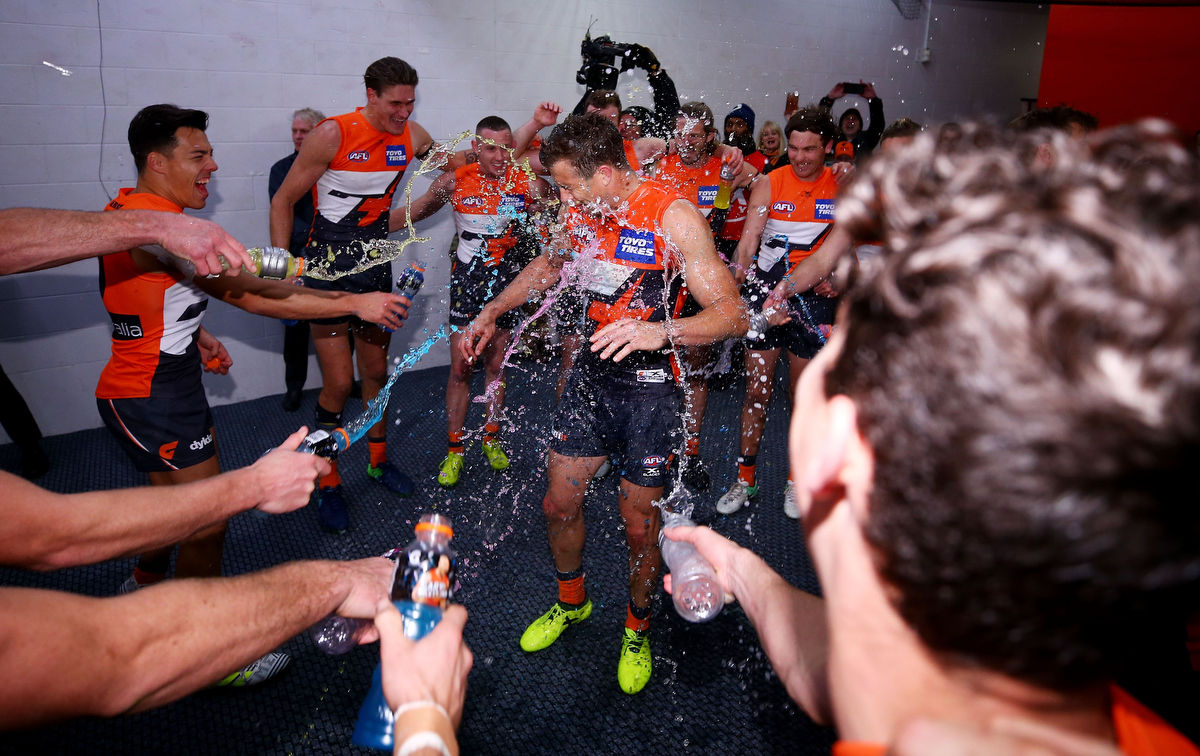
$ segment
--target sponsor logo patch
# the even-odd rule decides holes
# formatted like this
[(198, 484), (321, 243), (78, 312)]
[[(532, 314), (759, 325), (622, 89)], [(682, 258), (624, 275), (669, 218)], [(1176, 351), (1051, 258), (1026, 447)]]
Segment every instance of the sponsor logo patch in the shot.
[(391, 166), (404, 166), (408, 163), (407, 158), (406, 147), (403, 145), (388, 145), (385, 150), (386, 165)]
[(718, 192), (718, 186), (699, 186), (698, 191), (697, 205), (701, 207), (712, 207)]
[(205, 436), (191, 443), (189, 448), (194, 451), (198, 451), (201, 450), (210, 443), (211, 443), (213, 439), (211, 434), (206, 434)]
[(795, 211), (795, 206), (793, 203), (786, 201), (777, 201), (772, 206), (772, 211), (784, 214), (789, 214)]
[(507, 214), (522, 212), (525, 210), (525, 196), (522, 194), (504, 194), (500, 202), (499, 207), (500, 212)]
[(637, 370), (637, 381), (649, 383), (665, 383), (668, 378), (666, 370), (661, 368), (654, 369), (641, 369)]
[(622, 260), (639, 263), (655, 263), (654, 242), (654, 235), (652, 231), (625, 228), (620, 231), (615, 257)]
[(370, 159), (370, 155), (369, 151), (363, 150), (356, 151), (353, 151), (347, 154), (346, 159), (352, 162), (366, 162)]
[(642, 464), (648, 468), (662, 466), (666, 461), (665, 457), (658, 455), (649, 455), (642, 460)]
[(144, 333), (139, 315), (127, 315), (114, 313), (110, 313), (110, 317), (113, 323), (113, 327), (112, 338), (116, 340), (135, 340), (143, 337)]
[(834, 220), (835, 214), (835, 202), (832, 200), (815, 200), (815, 218), (823, 220)]
[(480, 207), (486, 204), (486, 199), (478, 196), (469, 196), (461, 199), (460, 204), (467, 207)]
[(158, 451), (160, 458), (168, 460), (172, 459), (178, 444), (178, 440), (162, 445)]

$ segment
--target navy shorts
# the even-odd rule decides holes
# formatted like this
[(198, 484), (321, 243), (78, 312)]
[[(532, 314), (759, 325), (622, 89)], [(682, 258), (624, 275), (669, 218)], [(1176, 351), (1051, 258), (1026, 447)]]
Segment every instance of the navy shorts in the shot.
[[(359, 272), (348, 274), (330, 281), (302, 276), (303, 285), (316, 290), (345, 292), (356, 294), (375, 292), (391, 292), (393, 288), (391, 263), (378, 264)], [(313, 241), (305, 250), (305, 260), (318, 262), (323, 266), (328, 265), (334, 273), (351, 270), (363, 261), (365, 254), (359, 242), (333, 242)], [(351, 322), (356, 326), (373, 325), (351, 315), (331, 318), (313, 319), (311, 323), (322, 325), (335, 325)], [(329, 266), (328, 255), (332, 252), (336, 258)]]
[[(463, 330), (477, 317), (485, 305), (493, 299), (509, 285), (521, 269), (510, 261), (503, 258), (498, 265), (486, 265), (486, 257), (476, 254), (469, 263), (464, 263), (455, 256), (451, 274), (449, 323)], [(495, 325), (499, 329), (511, 330), (518, 324), (520, 313), (518, 308), (498, 317)]]
[(106, 426), (140, 472), (168, 472), (194, 466), (215, 456), (216, 450), (213, 434), (213, 418), (204, 393), (200, 391), (192, 397), (156, 398), (97, 399), (97, 407)]
[(663, 486), (666, 480), (668, 459), (681, 437), (680, 400), (673, 383), (651, 385), (643, 392), (606, 389), (585, 377), (585, 371), (572, 369), (554, 419), (550, 448), (568, 458), (608, 456), (623, 479), (637, 486), (653, 488)]
[[(770, 327), (765, 334), (757, 340), (748, 338), (744, 341), (749, 350), (763, 351), (784, 348), (799, 358), (811, 359), (819, 352), (826, 340), (828, 331), (835, 319), (838, 299), (821, 296), (811, 289), (791, 297), (788, 302), (793, 321), (783, 325)], [(764, 272), (755, 265), (752, 269), (752, 274), (743, 285), (741, 295), (753, 312), (761, 312), (766, 298), (788, 271), (786, 258), (777, 262), (770, 271)]]

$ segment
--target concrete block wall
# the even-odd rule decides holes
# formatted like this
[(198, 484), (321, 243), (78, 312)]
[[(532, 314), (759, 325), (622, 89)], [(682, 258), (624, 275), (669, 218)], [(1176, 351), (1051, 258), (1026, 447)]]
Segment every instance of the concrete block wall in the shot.
[[(780, 120), (786, 92), (798, 90), (802, 102), (815, 101), (839, 80), (873, 80), (890, 119), (904, 115), (929, 123), (989, 113), (1006, 119), (1021, 113), (1020, 97), (1036, 97), (1049, 7), (987, 2), (933, 0), (929, 23), (930, 63), (915, 60), (926, 36), (926, 18), (903, 20), (890, 0), (637, 0), (194, 0), (184, 3), (138, 0), (7, 0), (0, 4), (0, 207), (27, 206), (99, 210), (118, 189), (135, 181), (125, 137), (128, 121), (142, 106), (163, 101), (207, 110), (218, 165), (204, 217), (215, 220), (248, 245), (267, 240), (267, 175), (272, 162), (290, 153), (290, 116), (297, 107), (315, 107), (332, 116), (365, 103), (361, 73), (376, 58), (392, 54), (410, 61), (421, 74), (415, 119), (441, 140), (468, 129), (490, 112), (523, 124), (538, 101), (550, 98), (570, 109), (583, 93), (574, 81), (581, 37), (593, 18), (592, 34), (650, 46), (687, 99), (704, 99), (720, 117), (744, 100), (764, 119)], [(0, 360), (48, 435), (101, 425), (91, 397), (109, 350), (108, 321), (100, 302), (94, 261), (0, 279)], [(283, 392), (280, 323), (214, 302), (204, 324), (226, 344), (236, 364), (228, 377), (205, 376), (211, 403), (218, 404)], [(430, 242), (409, 247), (404, 259), (423, 258), (430, 266), (426, 295), (392, 345), (397, 357), (444, 323), (451, 220), (445, 211), (417, 228)], [(643, 73), (624, 73), (617, 89), (629, 104), (652, 104)], [(445, 346), (430, 352), (422, 366), (448, 362)], [(320, 385), (314, 357), (308, 386)], [(413, 183), (418, 194), (429, 184), (424, 176)]]

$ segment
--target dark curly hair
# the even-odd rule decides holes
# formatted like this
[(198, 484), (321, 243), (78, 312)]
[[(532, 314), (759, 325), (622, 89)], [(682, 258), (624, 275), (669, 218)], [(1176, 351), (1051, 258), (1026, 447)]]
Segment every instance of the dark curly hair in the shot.
[(540, 160), (547, 171), (558, 161), (565, 160), (585, 179), (590, 179), (600, 165), (608, 165), (627, 171), (630, 167), (626, 158), (622, 138), (616, 126), (608, 119), (595, 112), (583, 115), (572, 115), (556, 126), (543, 143), (539, 153)]
[(839, 134), (838, 126), (834, 122), (828, 110), (814, 105), (809, 105), (800, 109), (791, 116), (784, 127), (784, 138), (787, 143), (792, 133), (796, 131), (807, 131), (817, 134), (820, 138), (823, 146), (828, 146)]
[(1061, 690), (1108, 680), (1135, 644), (1131, 640), (1150, 607), (1194, 589), (1200, 573), (1200, 180), (1196, 165), (1161, 121), (1097, 133), (1086, 145), (1074, 144), (1062, 133), (1050, 135), (1060, 159), (1050, 168), (1035, 169), (1029, 157), (1046, 135), (1008, 132), (966, 123), (961, 140), (946, 142), (926, 133), (900, 154), (876, 157), (839, 202), (838, 218), (856, 238), (881, 239), (886, 251), (846, 295), (846, 343), (829, 376), (826, 392), (853, 397), (876, 462), (866, 533), (899, 612), (935, 654)]

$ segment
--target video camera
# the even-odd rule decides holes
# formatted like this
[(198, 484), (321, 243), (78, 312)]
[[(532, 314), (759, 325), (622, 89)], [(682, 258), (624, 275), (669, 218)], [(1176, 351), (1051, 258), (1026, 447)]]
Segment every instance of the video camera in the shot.
[(591, 90), (615, 90), (619, 74), (634, 67), (635, 63), (630, 53), (641, 46), (632, 44), (614, 43), (607, 34), (592, 40), (589, 29), (581, 44), (581, 52), (583, 62), (576, 76), (577, 83)]

